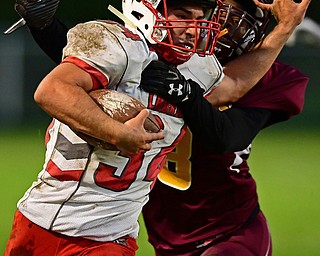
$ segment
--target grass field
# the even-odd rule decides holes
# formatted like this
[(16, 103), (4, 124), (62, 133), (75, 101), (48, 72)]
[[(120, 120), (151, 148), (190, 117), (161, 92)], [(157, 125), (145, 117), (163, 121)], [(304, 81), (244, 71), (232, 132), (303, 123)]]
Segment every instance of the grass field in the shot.
[[(320, 255), (320, 168), (318, 162), (320, 154), (320, 131), (299, 130), (269, 129), (261, 133), (255, 140), (250, 160), (252, 172), (257, 182), (261, 206), (268, 218), (273, 238), (274, 256), (315, 256)], [(17, 201), (35, 178), (42, 166), (44, 147), (43, 142), (44, 130), (29, 129), (22, 132), (14, 131), (0, 132), (1, 175), (0, 184), (0, 201), (1, 205), (0, 216), (0, 251), (3, 251), (10, 232), (13, 217)], [(138, 242), (140, 247), (137, 256), (153, 256), (153, 248), (146, 242), (147, 237), (143, 224)]]

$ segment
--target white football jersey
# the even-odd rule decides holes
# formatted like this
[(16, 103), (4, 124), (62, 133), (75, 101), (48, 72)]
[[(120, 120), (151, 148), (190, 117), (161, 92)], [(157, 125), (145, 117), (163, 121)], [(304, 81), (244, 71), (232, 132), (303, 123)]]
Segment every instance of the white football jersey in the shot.
[(33, 183), (22, 199), (18, 202), (18, 209), (31, 221), (44, 228), (70, 236), (79, 236), (98, 241), (111, 241), (126, 235), (136, 238), (139, 230), (138, 218), (143, 206), (148, 200), (148, 194), (165, 162), (167, 154), (172, 151), (185, 134), (186, 128), (181, 114), (176, 107), (156, 96), (151, 95), (138, 88), (143, 70), (151, 61), (157, 59), (156, 53), (150, 51), (147, 44), (138, 31), (131, 31), (116, 23), (108, 21), (93, 21), (77, 25), (68, 32), (68, 42), (64, 50), (64, 61), (73, 63), (90, 73), (96, 86), (107, 88), (127, 93), (142, 102), (160, 122), (165, 135), (164, 140), (152, 142), (152, 150), (137, 155), (125, 156), (118, 151), (105, 150), (92, 147), (74, 133), (68, 126), (54, 119), (47, 131), (47, 143), (45, 163), (37, 181)]
[(186, 79), (191, 79), (196, 82), (205, 90), (204, 94), (206, 95), (219, 85), (222, 80), (224, 76), (223, 69), (221, 65), (214, 55), (202, 57), (194, 53), (190, 59), (190, 60), (177, 67), (182, 74), (183, 74)]

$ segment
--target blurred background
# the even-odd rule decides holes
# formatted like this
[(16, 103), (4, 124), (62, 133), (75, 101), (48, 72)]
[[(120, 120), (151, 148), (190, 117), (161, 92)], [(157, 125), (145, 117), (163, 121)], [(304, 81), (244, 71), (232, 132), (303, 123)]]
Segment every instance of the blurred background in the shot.
[[(256, 140), (256, 150), (252, 156), (252, 166), (257, 169), (254, 174), (256, 178), (263, 207), (269, 217), (271, 229), (274, 235), (275, 256), (300, 255), (314, 256), (319, 255), (320, 221), (319, 197), (320, 189), (320, 168), (317, 161), (320, 153), (320, 84), (320, 1), (313, 0), (303, 23), (298, 27), (279, 57), (279, 60), (296, 67), (310, 77), (310, 82), (307, 89), (303, 113), (282, 124), (277, 125), (263, 132)], [(2, 177), (0, 181), (0, 202), (1, 206), (0, 215), (0, 251), (3, 250), (5, 242), (8, 237), (17, 200), (21, 197), (34, 179), (42, 164), (44, 148), (42, 142), (46, 126), (50, 121), (50, 117), (37, 106), (33, 99), (33, 94), (40, 81), (56, 65), (36, 46), (26, 26), (9, 35), (3, 35), (4, 31), (20, 18), (13, 9), (14, 0), (2, 2), (0, 13), (0, 171)], [(120, 9), (121, 0), (114, 1), (98, 0), (94, 1), (74, 0), (62, 0), (57, 15), (70, 26), (78, 22), (96, 19), (116, 19), (107, 9), (108, 3)], [(146, 250), (140, 249), (138, 255), (145, 256), (153, 255), (149, 245), (140, 245)], [(281, 163), (291, 161), (291, 165), (274, 170), (277, 161)], [(146, 234), (142, 230), (142, 239), (146, 239)], [(21, 183), (14, 183), (14, 179), (20, 179)], [(273, 161), (266, 161), (267, 154)], [(27, 174), (32, 167), (33, 173)], [(292, 180), (283, 182), (282, 177), (287, 180)], [(281, 194), (287, 199), (282, 200)], [(307, 249), (313, 248), (308, 254)], [(31, 147), (36, 150), (30, 152)], [(296, 229), (291, 227), (299, 225)], [(286, 228), (281, 229), (284, 224)]]

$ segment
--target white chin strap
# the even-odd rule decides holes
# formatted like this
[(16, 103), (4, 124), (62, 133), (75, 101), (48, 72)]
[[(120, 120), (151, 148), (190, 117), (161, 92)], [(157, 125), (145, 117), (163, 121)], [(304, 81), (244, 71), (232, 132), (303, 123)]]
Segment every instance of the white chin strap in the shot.
[(137, 25), (136, 25), (130, 20), (122, 13), (116, 9), (116, 8), (111, 5), (109, 5), (108, 8), (109, 12), (110, 11), (119, 18), (124, 21), (124, 23), (134, 29), (137, 29)]

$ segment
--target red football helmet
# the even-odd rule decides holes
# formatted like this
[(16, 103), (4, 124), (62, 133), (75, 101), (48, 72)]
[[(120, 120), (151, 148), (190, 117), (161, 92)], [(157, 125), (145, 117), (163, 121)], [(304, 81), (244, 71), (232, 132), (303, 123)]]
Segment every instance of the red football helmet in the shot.
[[(265, 34), (268, 25), (271, 18), (271, 14), (256, 6), (252, 0), (233, 0), (241, 6), (241, 8), (227, 4), (224, 4), (221, 10), (220, 18), (221, 30), (225, 29), (229, 32), (218, 39), (215, 50), (215, 54), (221, 63), (223, 64), (240, 55), (251, 50), (256, 44), (260, 42)], [(259, 0), (263, 3), (271, 4), (274, 0)]]
[[(149, 42), (152, 48), (161, 55), (169, 62), (176, 65), (181, 64), (189, 59), (193, 52), (202, 55), (213, 54), (216, 42), (220, 29), (219, 19), (220, 9), (223, 6), (221, 0), (142, 0), (123, 0), (123, 14), (134, 24), (135, 24)], [(168, 6), (180, 5), (195, 4), (203, 6), (205, 12), (203, 19), (185, 19), (173, 20), (168, 18)], [(194, 28), (196, 32), (195, 39), (192, 44), (175, 44), (173, 40), (173, 29), (176, 28), (186, 28), (184, 29)]]

